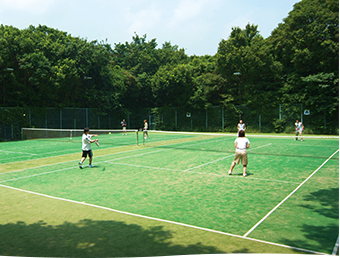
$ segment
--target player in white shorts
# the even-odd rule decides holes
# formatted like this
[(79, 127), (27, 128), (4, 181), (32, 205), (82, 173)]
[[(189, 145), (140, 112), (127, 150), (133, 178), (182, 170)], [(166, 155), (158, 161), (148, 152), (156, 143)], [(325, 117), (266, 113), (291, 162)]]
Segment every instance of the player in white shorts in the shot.
[(301, 139), (301, 141), (303, 141), (302, 134), (302, 133), (304, 129), (304, 126), (301, 121), (300, 123), (298, 119), (297, 119), (295, 124), (296, 136), (295, 141), (299, 140), (298, 139), (298, 135), (300, 135)]
[(231, 167), (228, 173), (231, 175), (235, 165), (240, 163), (240, 160), (242, 160), (243, 170), (243, 176), (246, 177), (247, 175), (246, 171), (247, 171), (248, 160), (247, 157), (247, 150), (250, 146), (250, 142), (245, 136), (245, 132), (246, 131), (242, 130), (240, 132), (239, 130), (239, 135), (235, 142), (234, 142), (236, 150), (233, 162), (232, 161)]

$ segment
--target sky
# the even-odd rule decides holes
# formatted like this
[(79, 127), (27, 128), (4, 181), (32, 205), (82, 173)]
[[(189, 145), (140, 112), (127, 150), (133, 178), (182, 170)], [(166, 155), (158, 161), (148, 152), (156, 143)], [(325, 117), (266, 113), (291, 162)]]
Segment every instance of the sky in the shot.
[(132, 37), (136, 34), (140, 36), (146, 35), (147, 42), (155, 38), (158, 45), (161, 48), (165, 41), (184, 49), (187, 55), (213, 55), (217, 53), (218, 45), (222, 39), (228, 39), (233, 27), (245, 28), (248, 23), (258, 25), (259, 32), (265, 38), (269, 37), (271, 33), (289, 14), (293, 9), (294, 4), (301, 0), (172, 0), (0, 0), (0, 24), (9, 25), (21, 29), (27, 28), (31, 25), (36, 26), (43, 25), (66, 32), (72, 36), (89, 40), (106, 41), (114, 48), (114, 44), (132, 42)]

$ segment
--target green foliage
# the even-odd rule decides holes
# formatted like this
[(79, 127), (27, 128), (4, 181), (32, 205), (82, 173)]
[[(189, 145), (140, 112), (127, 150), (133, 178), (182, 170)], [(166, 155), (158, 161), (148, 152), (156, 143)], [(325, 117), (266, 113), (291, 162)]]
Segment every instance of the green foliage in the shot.
[(276, 133), (280, 133), (285, 131), (286, 121), (286, 119), (274, 119), (273, 124), (274, 128)]
[[(83, 107), (98, 108), (104, 113), (118, 109), (131, 111), (143, 108), (182, 107), (206, 110), (213, 106), (223, 106), (228, 112), (237, 114), (242, 111), (242, 106), (248, 106), (252, 116), (273, 117), (272, 109), (282, 103), (300, 103), (315, 113), (326, 114), (329, 120), (338, 121), (339, 105), (339, 35), (338, 0), (303, 0), (294, 5), (294, 8), (278, 27), (274, 30), (269, 38), (265, 39), (260, 35), (257, 25), (247, 24), (245, 28), (233, 27), (229, 38), (220, 40), (216, 56), (186, 56), (184, 49), (165, 41), (160, 48), (155, 38), (148, 40), (146, 35), (134, 35), (131, 42), (117, 43), (113, 48), (106, 42), (89, 41), (72, 36), (66, 32), (40, 25), (36, 27), (32, 26), (22, 30), (9, 26), (0, 25), (0, 69), (8, 67), (15, 69), (12, 73), (4, 72), (0, 73), (3, 105), (10, 107)], [(327, 125), (327, 130), (334, 131), (338, 125)], [(317, 123), (326, 125), (321, 117)]]

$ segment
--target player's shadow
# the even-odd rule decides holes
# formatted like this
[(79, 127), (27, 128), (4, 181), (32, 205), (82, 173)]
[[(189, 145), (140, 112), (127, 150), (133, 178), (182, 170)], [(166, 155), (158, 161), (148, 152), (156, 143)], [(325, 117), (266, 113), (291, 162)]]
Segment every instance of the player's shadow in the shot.
[(40, 221), (29, 225), (23, 222), (12, 223), (0, 225), (0, 255), (6, 256), (47, 257), (136, 257), (159, 256), (196, 254), (213, 254), (224, 253), (215, 247), (203, 245), (199, 242), (195, 244), (188, 245), (172, 244), (173, 232), (168, 230), (164, 230), (162, 226), (158, 226), (146, 229), (136, 224), (128, 224), (118, 221), (99, 221), (86, 219), (75, 223), (65, 222), (61, 225), (53, 226)]

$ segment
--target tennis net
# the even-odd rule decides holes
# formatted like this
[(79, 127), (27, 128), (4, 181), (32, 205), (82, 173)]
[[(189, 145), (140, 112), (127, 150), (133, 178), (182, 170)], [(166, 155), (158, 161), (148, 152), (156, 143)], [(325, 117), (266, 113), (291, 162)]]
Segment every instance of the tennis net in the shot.
[[(55, 139), (67, 141), (80, 141), (84, 131), (83, 129), (58, 129), (36, 128), (22, 128), (21, 132), (23, 140), (34, 139), (46, 139), (51, 140)], [(138, 130), (134, 129), (121, 130), (99, 129), (90, 129), (90, 134), (97, 134), (100, 143), (116, 145), (128, 145), (139, 144)]]

